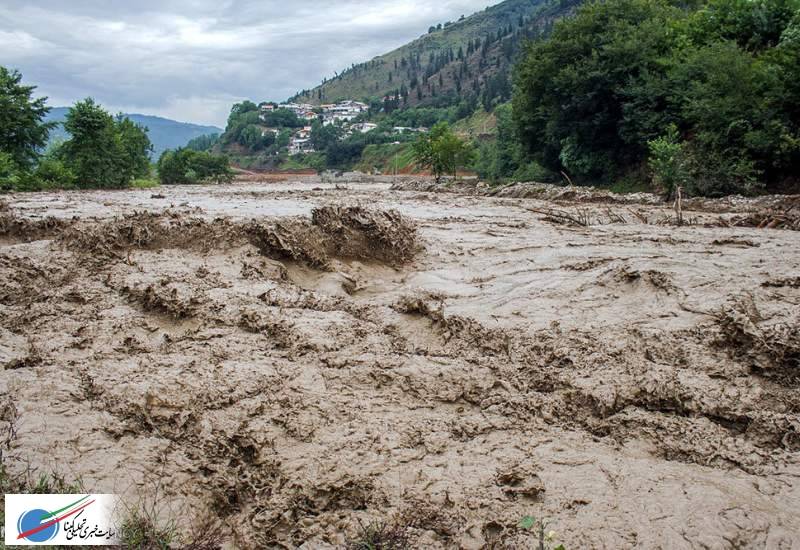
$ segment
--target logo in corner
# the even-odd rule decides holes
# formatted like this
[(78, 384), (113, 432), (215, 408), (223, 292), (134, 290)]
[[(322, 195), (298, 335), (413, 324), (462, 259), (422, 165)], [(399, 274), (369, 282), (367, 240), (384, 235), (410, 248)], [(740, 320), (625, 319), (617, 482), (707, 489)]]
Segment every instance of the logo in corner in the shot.
[(54, 512), (38, 508), (25, 511), (20, 515), (17, 521), (18, 540), (24, 539), (34, 543), (41, 543), (49, 541), (55, 538), (59, 531), (61, 521), (77, 513), (92, 504), (95, 500), (85, 501), (90, 498), (88, 495)]

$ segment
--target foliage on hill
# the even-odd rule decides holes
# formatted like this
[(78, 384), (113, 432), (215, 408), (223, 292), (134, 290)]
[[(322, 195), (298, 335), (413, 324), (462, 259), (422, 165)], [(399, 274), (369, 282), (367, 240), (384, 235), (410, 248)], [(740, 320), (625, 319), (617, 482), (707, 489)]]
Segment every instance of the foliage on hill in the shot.
[[(251, 101), (244, 101), (234, 105), (228, 119), (226, 129), (219, 140), (222, 146), (235, 149), (240, 153), (256, 153), (264, 151), (269, 155), (277, 154), (280, 148), (285, 147), (288, 143), (290, 135), (289, 129), (301, 127), (305, 124), (292, 112), (284, 109), (280, 109), (266, 114), (262, 117), (258, 106)], [(277, 133), (269, 130), (276, 129)]]
[(186, 144), (186, 148), (198, 151), (209, 151), (215, 147), (220, 141), (220, 134), (215, 133), (200, 136), (191, 140)]
[(396, 142), (407, 142), (414, 138), (409, 134), (397, 135), (392, 132), (392, 120), (384, 120), (377, 128), (367, 133), (355, 132), (348, 136), (344, 135), (344, 129), (336, 125), (323, 126), (320, 122), (315, 122), (312, 127), (311, 139), (316, 151), (323, 154), (324, 166), (329, 168), (346, 169), (351, 167), (361, 161), (365, 149), (370, 146), (390, 144)]
[(342, 99), (386, 100), (381, 103), (388, 110), (418, 105), (446, 106), (458, 103), (461, 99), (471, 96), (482, 103), (487, 110), (510, 98), (511, 90), (509, 76), (512, 63), (524, 40), (547, 33), (554, 19), (567, 14), (579, 0), (507, 0), (501, 3), (458, 21), (429, 29), (429, 33), (394, 51), (361, 64), (355, 64), (313, 89), (302, 91), (292, 99), (314, 103), (333, 102)]
[(372, 144), (365, 147), (360, 160), (355, 166), (355, 169), (365, 173), (398, 174), (405, 174), (413, 172), (416, 168), (416, 164), (411, 141), (401, 143)]
[[(532, 43), (516, 70), (514, 102), (515, 127), (505, 133), (516, 133), (525, 159), (533, 159), (552, 171), (563, 171), (582, 181), (611, 181), (643, 165), (653, 150), (679, 155), (691, 193), (711, 195), (753, 191), (761, 181), (773, 186), (787, 180), (796, 182), (800, 167), (800, 6), (799, 0), (712, 0), (694, 10), (681, 9), (664, 0), (609, 0), (583, 5), (575, 17), (558, 23), (549, 39)], [(672, 138), (677, 147), (669, 148), (664, 140), (672, 127), (677, 129)]]

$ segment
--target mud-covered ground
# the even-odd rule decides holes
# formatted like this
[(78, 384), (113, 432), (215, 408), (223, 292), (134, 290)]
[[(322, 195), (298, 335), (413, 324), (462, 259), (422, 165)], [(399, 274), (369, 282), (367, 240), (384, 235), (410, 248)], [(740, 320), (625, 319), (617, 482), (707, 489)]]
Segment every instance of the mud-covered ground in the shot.
[(674, 226), (674, 211), (644, 196), (624, 201), (579, 194), (440, 193), (426, 183), (329, 185), (309, 179), (297, 182), (112, 192), (51, 193), (7, 196), (0, 205), (0, 369), (3, 456), (7, 468), (54, 471), (94, 492), (118, 492), (133, 500), (156, 502), (161, 515), (191, 532), (196, 521), (218, 521), (229, 547), (337, 548), (359, 540), (366, 526), (382, 524), (384, 533), (413, 548), (533, 548), (539, 538), (519, 526), (522, 517), (547, 518), (566, 548), (800, 548), (800, 233), (792, 230), (792, 199), (689, 203), (683, 227)]

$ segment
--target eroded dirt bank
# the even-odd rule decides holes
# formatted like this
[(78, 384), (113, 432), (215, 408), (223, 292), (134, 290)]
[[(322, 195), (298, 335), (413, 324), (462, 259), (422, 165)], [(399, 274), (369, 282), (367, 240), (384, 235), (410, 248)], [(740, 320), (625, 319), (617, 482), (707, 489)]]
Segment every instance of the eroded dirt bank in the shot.
[[(567, 548), (797, 548), (800, 538), (800, 233), (788, 230), (738, 226), (730, 221), (753, 212), (746, 208), (698, 207), (688, 215), (693, 226), (670, 226), (671, 210), (643, 200), (631, 204), (566, 197), (548, 200), (477, 196), (352, 184), (345, 189), (310, 181), (290, 184), (171, 188), (149, 191), (14, 195), (0, 211), (0, 352), (4, 455), (10, 468), (32, 467), (81, 479), (89, 490), (160, 499), (162, 514), (185, 513), (217, 519), (231, 546), (335, 548), (358, 539), (361, 526), (378, 520), (413, 548), (532, 548), (536, 539), (517, 525), (523, 516), (547, 517)], [(559, 211), (590, 223), (587, 227), (559, 217)]]

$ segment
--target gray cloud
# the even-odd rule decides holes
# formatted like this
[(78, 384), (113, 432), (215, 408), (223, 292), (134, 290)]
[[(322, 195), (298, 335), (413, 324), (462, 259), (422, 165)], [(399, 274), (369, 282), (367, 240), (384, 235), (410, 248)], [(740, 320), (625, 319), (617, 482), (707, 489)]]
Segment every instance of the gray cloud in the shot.
[(186, 121), (224, 125), (231, 104), (244, 98), (282, 100), (301, 89), (310, 88), (342, 68), (386, 52), (425, 32), (429, 25), (467, 15), (485, 6), (488, 0), (451, 0), (434, 3), (417, 0), (345, 0), (340, 2), (308, 1), (299, 6), (289, 2), (245, 0), (90, 0), (65, 2), (61, 0), (5, 0), (0, 7), (0, 64), (21, 70), (27, 83), (36, 84), (52, 105), (67, 105), (89, 95), (113, 110), (155, 114)]

